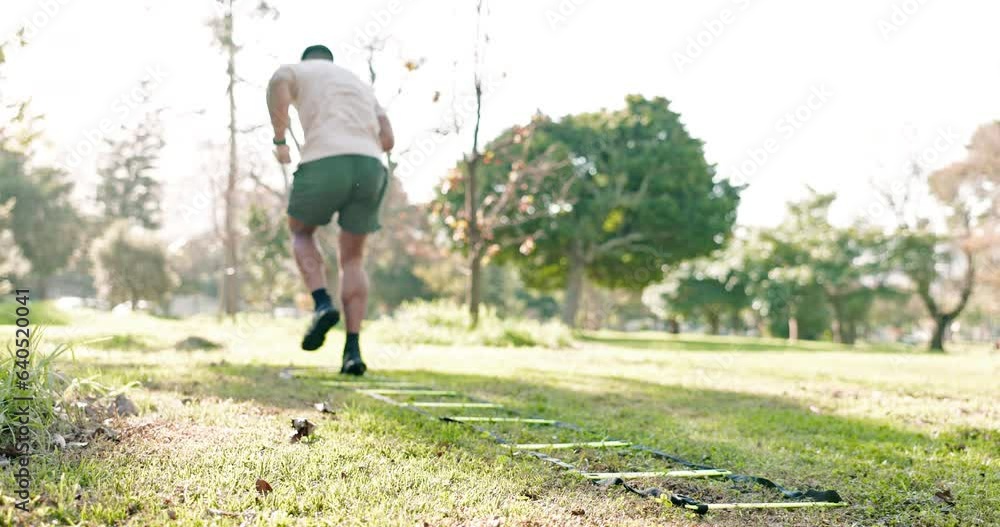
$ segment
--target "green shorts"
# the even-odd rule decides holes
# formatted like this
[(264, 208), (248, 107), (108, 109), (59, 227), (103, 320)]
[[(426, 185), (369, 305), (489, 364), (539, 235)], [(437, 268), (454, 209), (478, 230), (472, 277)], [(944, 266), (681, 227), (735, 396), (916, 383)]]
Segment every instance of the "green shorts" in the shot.
[(295, 172), (287, 210), (288, 215), (306, 224), (315, 226), (329, 224), (334, 213), (338, 213), (338, 223), (344, 230), (357, 234), (371, 233), (380, 229), (379, 210), (386, 191), (388, 180), (387, 170), (378, 159), (368, 156), (351, 154), (327, 157), (300, 164)]

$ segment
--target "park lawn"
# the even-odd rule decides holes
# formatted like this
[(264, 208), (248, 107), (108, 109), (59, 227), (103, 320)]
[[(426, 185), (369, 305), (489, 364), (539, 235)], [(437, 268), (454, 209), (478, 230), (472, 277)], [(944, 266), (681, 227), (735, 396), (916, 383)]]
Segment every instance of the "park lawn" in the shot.
[[(454, 390), (498, 402), (528, 414), (574, 422), (593, 432), (574, 437), (552, 429), (506, 428), (508, 435), (529, 442), (616, 438), (642, 443), (696, 461), (774, 480), (789, 487), (835, 489), (852, 505), (843, 509), (784, 512), (715, 512), (703, 519), (614, 488), (599, 487), (537, 460), (516, 456), (465, 426), (436, 422), (329, 384), (343, 337), (338, 331), (320, 354), (296, 349), (302, 322), (253, 317), (220, 324), (211, 319), (176, 320), (82, 312), (68, 325), (47, 328), (49, 342), (86, 342), (102, 336), (113, 339), (75, 346), (75, 360), (64, 364), (65, 371), (116, 386), (137, 380), (142, 386), (129, 392), (142, 414), (112, 424), (121, 434), (117, 442), (100, 440), (79, 451), (34, 457), (37, 502), (29, 516), (14, 512), (9, 496), (13, 481), (5, 470), (0, 524), (143, 525), (994, 525), (1000, 522), (1000, 393), (1000, 357), (979, 349), (941, 356), (890, 349), (859, 352), (828, 344), (791, 346), (777, 341), (601, 332), (585, 335), (573, 349), (416, 346), (378, 342), (378, 322), (362, 338), (373, 375)], [(719, 481), (661, 481), (645, 482), (709, 501), (779, 501), (778, 494)], [(586, 450), (559, 454), (584, 469), (674, 468), (608, 451)], [(295, 444), (288, 442), (293, 417), (307, 417), (318, 426), (314, 437)], [(223, 344), (219, 350), (177, 351), (173, 344), (192, 335)], [(261, 497), (254, 488), (257, 478), (268, 480), (274, 491)], [(326, 401), (336, 413), (323, 415), (311, 406)], [(283, 373), (294, 365), (297, 377)]]

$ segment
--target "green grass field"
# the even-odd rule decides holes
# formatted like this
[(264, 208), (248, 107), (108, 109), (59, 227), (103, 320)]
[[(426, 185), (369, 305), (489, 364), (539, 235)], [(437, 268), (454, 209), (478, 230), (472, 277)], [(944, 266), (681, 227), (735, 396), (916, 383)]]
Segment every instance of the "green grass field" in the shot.
[[(84, 312), (67, 325), (47, 328), (48, 345), (113, 338), (75, 347), (74, 359), (63, 362), (63, 371), (110, 385), (141, 384), (129, 392), (142, 414), (113, 422), (119, 441), (97, 440), (82, 449), (33, 457), (36, 502), (30, 516), (13, 511), (9, 470), (3, 471), (0, 524), (115, 525), (507, 525), (997, 525), (1000, 521), (1000, 356), (983, 349), (962, 349), (943, 356), (894, 347), (848, 350), (833, 344), (603, 332), (583, 335), (572, 348), (407, 345), (376, 323), (362, 337), (371, 374), (453, 390), (502, 403), (526, 414), (575, 422), (591, 433), (507, 426), (507, 435), (530, 442), (613, 438), (643, 443), (702, 463), (769, 478), (792, 488), (836, 489), (851, 506), (837, 510), (715, 512), (704, 518), (627, 493), (620, 487), (604, 488), (534, 459), (517, 456), (466, 426), (437, 422), (328, 384), (338, 376), (324, 369), (338, 364), (342, 333), (333, 334), (322, 352), (309, 354), (296, 348), (303, 322), (253, 317), (219, 324), (212, 319), (174, 320)], [(711, 501), (779, 501), (778, 494), (723, 481), (661, 480), (643, 482)], [(678, 468), (646, 458), (590, 449), (560, 454), (577, 465), (591, 470)], [(288, 441), (294, 417), (307, 417), (319, 426), (313, 436), (295, 444)], [(194, 335), (223, 345), (217, 350), (174, 350), (175, 344)], [(262, 496), (254, 488), (258, 477), (270, 483), (274, 491)], [(327, 401), (336, 413), (323, 415), (311, 405)], [(281, 372), (292, 365), (303, 374), (292, 378)], [(0, 326), (0, 335), (13, 334), (12, 326)]]

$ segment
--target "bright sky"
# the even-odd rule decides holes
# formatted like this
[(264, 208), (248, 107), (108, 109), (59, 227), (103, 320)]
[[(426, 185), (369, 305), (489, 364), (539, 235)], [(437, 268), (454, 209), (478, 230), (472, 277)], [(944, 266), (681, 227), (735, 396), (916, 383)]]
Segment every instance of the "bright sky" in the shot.
[[(492, 89), (485, 108), (484, 138), (528, 118), (537, 109), (554, 116), (621, 106), (626, 93), (668, 97), (692, 134), (705, 142), (707, 155), (721, 174), (750, 183), (739, 212), (741, 224), (771, 225), (781, 220), (785, 201), (801, 196), (806, 186), (841, 193), (838, 221), (874, 211), (871, 181), (890, 184), (915, 154), (932, 170), (960, 157), (976, 126), (1000, 118), (1000, 31), (1000, 2), (993, 0), (843, 0), (831, 3), (784, 0), (721, 0), (682, 2), (627, 0), (493, 0), (487, 25), (492, 38), (487, 57)], [(210, 0), (6, 0), (3, 7), (0, 41), (27, 22), (30, 47), (9, 56), (8, 85), (13, 97), (32, 96), (35, 110), (46, 114), (44, 160), (71, 167), (83, 197), (94, 191), (94, 154), (77, 156), (100, 132), (102, 121), (115, 127), (130, 117), (129, 95), (144, 77), (153, 76), (153, 102), (166, 107), (167, 145), (159, 175), (166, 185), (167, 237), (209, 227), (208, 214), (190, 214), (208, 207), (209, 180), (222, 169), (223, 148), (226, 131), (225, 61), (204, 23), (218, 3)], [(446, 124), (450, 108), (469, 101), (474, 0), (272, 1), (282, 12), (280, 19), (251, 21), (238, 26), (239, 74), (248, 82), (238, 90), (240, 127), (267, 123), (263, 86), (280, 62), (294, 62), (305, 45), (322, 42), (334, 49), (338, 62), (366, 76), (364, 60), (350, 49), (366, 33), (392, 37), (390, 45), (379, 61), (378, 93), (397, 129), (397, 145), (410, 146), (403, 183), (414, 199), (427, 200), (436, 181), (469, 145), (465, 137), (436, 141), (429, 131)], [(256, 161), (272, 182), (282, 181), (277, 166), (264, 157)], [(421, 68), (403, 79), (402, 59), (427, 59)], [(266, 154), (269, 131), (255, 144)], [(433, 92), (442, 91), (441, 102), (432, 103)]]

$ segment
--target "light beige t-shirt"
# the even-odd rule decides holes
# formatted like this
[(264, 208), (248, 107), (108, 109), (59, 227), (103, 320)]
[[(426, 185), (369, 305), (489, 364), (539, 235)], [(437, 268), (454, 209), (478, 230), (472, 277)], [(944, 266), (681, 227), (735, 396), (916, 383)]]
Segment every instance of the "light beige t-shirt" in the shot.
[(386, 113), (378, 103), (371, 87), (352, 72), (330, 61), (313, 59), (282, 66), (276, 71), (272, 79), (289, 81), (294, 106), (298, 113), (305, 135), (301, 158), (301, 163), (335, 155), (354, 154), (364, 155), (381, 159), (383, 153), (378, 136), (379, 131), (378, 116)]

